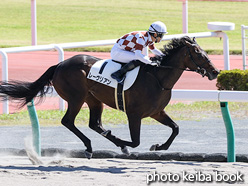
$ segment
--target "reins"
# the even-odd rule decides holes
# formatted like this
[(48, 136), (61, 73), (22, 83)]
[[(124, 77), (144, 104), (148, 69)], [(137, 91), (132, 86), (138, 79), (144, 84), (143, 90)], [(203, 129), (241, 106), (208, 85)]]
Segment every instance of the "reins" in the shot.
[(181, 68), (170, 66), (159, 66), (159, 68), (165, 68), (170, 69), (168, 68), (173, 69), (177, 69), (185, 71), (195, 72), (198, 73), (204, 77), (205, 76), (207, 72), (206, 69), (197, 64), (194, 59), (192, 55), (188, 46), (186, 46), (187, 48), (188, 53), (189, 57), (194, 64), (195, 64), (197, 68), (196, 70), (192, 70), (188, 68)]
[(206, 69), (202, 67), (198, 64), (196, 63), (190, 51), (189, 47), (188, 46), (187, 48), (189, 55), (190, 58), (195, 65), (196, 65), (197, 69), (192, 71), (195, 71), (196, 73), (200, 73), (198, 74), (202, 75), (202, 77), (206, 76), (207, 71), (206, 70)]
[[(160, 66), (152, 68), (154, 69), (154, 70), (158, 68), (172, 69), (176, 69), (184, 71), (187, 71), (199, 73), (203, 77), (205, 76), (207, 72), (206, 69), (197, 64), (194, 59), (190, 51), (190, 48), (187, 46), (186, 45), (189, 57), (194, 64), (195, 64), (197, 68), (196, 70), (192, 70), (188, 68), (182, 68), (170, 66)], [(160, 87), (162, 91), (167, 90), (171, 90), (171, 87), (170, 89), (168, 88), (164, 88), (161, 84), (158, 79), (153, 73), (149, 72), (146, 72), (149, 74), (155, 79), (159, 87)]]
[(167, 90), (171, 90), (171, 87), (170, 89), (168, 88), (164, 88), (161, 84), (157, 77), (152, 73), (151, 72), (147, 72), (150, 76), (151, 74), (151, 78), (152, 76), (156, 81), (158, 85), (162, 91)]

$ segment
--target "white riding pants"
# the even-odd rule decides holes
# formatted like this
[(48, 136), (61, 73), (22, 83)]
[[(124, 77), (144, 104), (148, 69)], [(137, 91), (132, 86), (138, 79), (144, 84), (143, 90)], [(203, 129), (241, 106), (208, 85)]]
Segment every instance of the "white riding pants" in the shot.
[[(111, 50), (111, 58), (114, 60), (125, 63), (128, 63), (133, 60), (137, 59), (137, 57), (134, 52), (127, 51), (120, 48), (118, 44), (116, 43)], [(141, 60), (142, 62), (147, 63), (146, 61), (142, 60)]]

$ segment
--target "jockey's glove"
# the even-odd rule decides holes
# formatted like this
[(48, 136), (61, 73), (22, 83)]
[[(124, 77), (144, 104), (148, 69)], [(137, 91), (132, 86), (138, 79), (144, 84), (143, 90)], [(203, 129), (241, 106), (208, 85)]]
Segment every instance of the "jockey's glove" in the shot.
[(150, 57), (151, 62), (152, 61), (156, 61), (157, 60), (162, 61), (163, 57), (164, 56), (166, 56), (164, 55), (162, 56), (158, 56)]
[(160, 66), (161, 62), (159, 60), (155, 60), (153, 61), (152, 61), (150, 65), (155, 66)]

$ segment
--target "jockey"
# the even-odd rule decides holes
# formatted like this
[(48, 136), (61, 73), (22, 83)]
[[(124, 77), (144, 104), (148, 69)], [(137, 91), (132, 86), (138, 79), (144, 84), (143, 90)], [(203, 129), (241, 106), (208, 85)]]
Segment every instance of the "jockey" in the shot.
[(118, 39), (116, 43), (113, 47), (111, 51), (111, 56), (114, 61), (120, 61), (118, 62), (128, 63), (125, 65), (119, 70), (111, 74), (112, 78), (117, 80), (120, 84), (125, 78), (125, 74), (129, 71), (140, 65), (140, 62), (151, 65), (156, 66), (160, 65), (159, 64), (150, 60), (149, 57), (142, 54), (143, 49), (144, 49), (148, 46), (152, 53), (158, 56), (163, 56), (164, 54), (158, 49), (154, 46), (154, 42), (158, 44), (166, 33), (167, 35), (167, 29), (164, 23), (160, 22), (160, 21), (153, 22), (150, 26), (148, 31), (142, 31), (132, 32), (125, 35)]

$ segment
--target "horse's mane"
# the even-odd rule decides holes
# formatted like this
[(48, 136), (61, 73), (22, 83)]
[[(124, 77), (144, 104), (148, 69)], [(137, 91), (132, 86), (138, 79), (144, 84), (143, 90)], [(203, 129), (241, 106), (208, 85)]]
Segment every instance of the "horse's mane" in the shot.
[[(185, 47), (185, 41), (187, 41), (192, 44), (193, 44), (197, 43), (189, 38), (191, 37), (186, 36), (184, 37), (178, 38), (174, 38), (166, 45), (164, 45), (164, 49), (161, 51), (166, 55), (163, 58), (162, 62), (164, 62), (168, 61), (171, 56), (175, 54), (176, 51), (177, 53), (177, 50), (183, 47), (184, 45)], [(163, 65), (162, 63), (161, 65)]]

